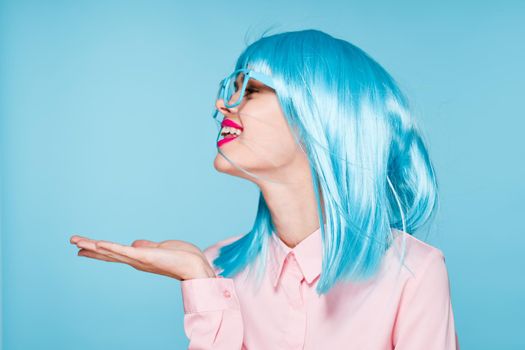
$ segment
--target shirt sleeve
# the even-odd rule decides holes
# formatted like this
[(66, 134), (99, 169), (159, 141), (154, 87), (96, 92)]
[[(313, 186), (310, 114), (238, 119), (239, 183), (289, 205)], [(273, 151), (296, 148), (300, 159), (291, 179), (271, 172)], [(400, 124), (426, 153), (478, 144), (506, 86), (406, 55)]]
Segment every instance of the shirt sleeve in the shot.
[(220, 276), (216, 278), (200, 278), (181, 281), (181, 286), (184, 308), (184, 329), (189, 341), (188, 350), (204, 350), (208, 349), (223, 350), (234, 350), (242, 348), (243, 336), (243, 322), (238, 300), (234, 285), (233, 279)]
[(456, 333), (450, 294), (450, 288), (448, 274), (443, 253), (439, 250), (431, 253), (420, 272), (415, 276), (411, 277), (405, 286), (400, 303), (393, 331), (393, 345), (395, 350), (459, 350), (459, 345)]
[(189, 340), (188, 350), (206, 350), (210, 349), (219, 350), (242, 350), (243, 342), (244, 326), (238, 297), (233, 279), (220, 276), (212, 261), (218, 255), (218, 251), (221, 245), (228, 243), (239, 237), (234, 237), (207, 247), (203, 252), (214, 271), (217, 277), (213, 278), (201, 278), (184, 280), (180, 282), (184, 309), (184, 331)]

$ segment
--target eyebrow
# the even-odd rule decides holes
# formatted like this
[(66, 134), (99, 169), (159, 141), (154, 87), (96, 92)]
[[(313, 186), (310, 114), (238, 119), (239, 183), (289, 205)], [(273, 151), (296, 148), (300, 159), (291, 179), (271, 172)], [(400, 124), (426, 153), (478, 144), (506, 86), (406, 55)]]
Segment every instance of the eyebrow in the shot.
[(242, 73), (238, 74), (234, 82), (235, 91), (236, 90), (240, 89), (239, 88), (238, 83), (239, 76), (240, 78), (242, 74), (243, 77), (245, 75), (241, 72)]
[[(265, 87), (264, 84), (252, 78), (248, 80), (247, 86), (248, 86), (260, 88), (264, 88)], [(242, 75), (244, 78), (244, 73), (239, 73), (239, 74), (234, 82), (234, 86), (235, 90), (237, 90), (239, 89), (238, 84), (238, 78)]]

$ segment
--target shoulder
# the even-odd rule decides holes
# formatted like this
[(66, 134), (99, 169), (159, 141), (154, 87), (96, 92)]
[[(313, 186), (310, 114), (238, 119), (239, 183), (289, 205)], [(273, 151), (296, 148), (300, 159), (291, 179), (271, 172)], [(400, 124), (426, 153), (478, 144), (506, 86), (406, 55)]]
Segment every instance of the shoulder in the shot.
[(428, 243), (423, 241), (409, 233), (399, 230), (393, 229), (395, 236), (394, 242), (387, 252), (392, 257), (390, 258), (400, 259), (403, 252), (403, 244), (404, 246), (404, 258), (403, 262), (412, 278), (419, 279), (432, 264), (437, 270), (441, 270), (445, 269), (445, 257), (442, 250)]
[(226, 238), (218, 241), (210, 245), (203, 250), (203, 253), (206, 257), (211, 266), (215, 268), (213, 264), (213, 260), (218, 256), (219, 252), (222, 247), (234, 242), (239, 239), (243, 237), (245, 234), (240, 234), (238, 235), (233, 235)]

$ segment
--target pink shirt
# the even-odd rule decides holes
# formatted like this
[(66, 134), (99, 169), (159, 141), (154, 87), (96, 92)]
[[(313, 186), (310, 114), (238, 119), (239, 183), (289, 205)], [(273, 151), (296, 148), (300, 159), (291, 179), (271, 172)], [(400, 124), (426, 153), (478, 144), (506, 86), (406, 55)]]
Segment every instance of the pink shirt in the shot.
[[(450, 350), (459, 348), (456, 336), (447, 269), (442, 251), (402, 231), (394, 230), (398, 235), (394, 241), (397, 252), (390, 246), (382, 263), (379, 275), (371, 281), (359, 284), (345, 283), (336, 284), (327, 295), (318, 296), (315, 290), (321, 272), (322, 254), (321, 232), (319, 228), (293, 248), (287, 247), (275, 233), (270, 240), (270, 258), (264, 280), (258, 293), (253, 292), (251, 279), (245, 279), (248, 268), (233, 278), (203, 278), (180, 281), (183, 300), (185, 333), (189, 339), (189, 349), (247, 350), (343, 349)], [(210, 246), (204, 252), (210, 263), (217, 255), (220, 247), (241, 237), (234, 236)], [(405, 264), (414, 274), (405, 267), (399, 270), (398, 250), (401, 253), (401, 234), (406, 237)]]

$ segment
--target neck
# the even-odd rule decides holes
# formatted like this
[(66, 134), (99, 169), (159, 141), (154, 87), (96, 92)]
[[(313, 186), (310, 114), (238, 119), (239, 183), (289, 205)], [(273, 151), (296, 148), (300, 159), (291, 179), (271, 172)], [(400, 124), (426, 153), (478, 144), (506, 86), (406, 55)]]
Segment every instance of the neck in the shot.
[[(289, 180), (284, 184), (266, 183), (258, 184), (271, 214), (272, 222), (279, 237), (288, 247), (293, 248), (312, 233), (319, 228), (320, 223), (311, 172), (309, 167), (306, 163), (306, 167), (293, 168), (296, 172), (283, 177)], [(322, 211), (324, 209), (324, 205), (321, 198)]]

